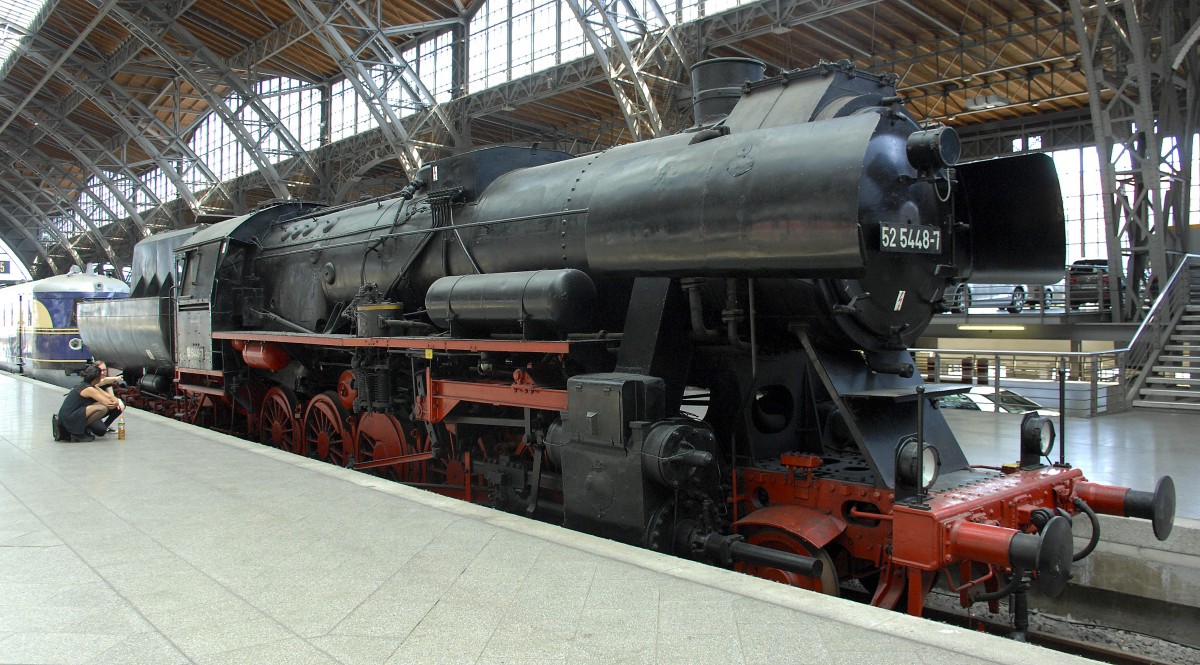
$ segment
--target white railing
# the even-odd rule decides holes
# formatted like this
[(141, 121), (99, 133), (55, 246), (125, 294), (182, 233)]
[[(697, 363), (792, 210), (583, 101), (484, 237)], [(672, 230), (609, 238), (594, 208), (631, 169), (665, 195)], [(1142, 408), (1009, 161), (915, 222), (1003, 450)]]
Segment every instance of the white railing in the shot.
[(1122, 388), (1126, 379), (1124, 358), (1126, 350), (1095, 352), (1027, 352), (979, 350), (912, 349), (917, 369), (929, 383), (962, 383), (988, 387), (988, 394), (1000, 390), (1010, 390), (1037, 403), (1046, 409), (1059, 411), (1067, 415), (1087, 417), (1126, 410), (1129, 403)]

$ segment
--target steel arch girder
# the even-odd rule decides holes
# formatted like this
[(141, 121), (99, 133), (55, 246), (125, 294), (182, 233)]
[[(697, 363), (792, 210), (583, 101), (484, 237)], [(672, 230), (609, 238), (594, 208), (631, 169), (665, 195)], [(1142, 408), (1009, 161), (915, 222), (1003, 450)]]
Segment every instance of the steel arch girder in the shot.
[[(225, 102), (224, 98), (213, 91), (212, 86), (195, 74), (194, 68), (188, 66), (183, 58), (151, 31), (147, 29), (147, 25), (133, 14), (118, 7), (111, 12), (112, 16), (147, 46), (171, 64), (176, 73), (187, 81), (205, 100), (226, 126), (234, 135), (240, 146), (253, 160), (274, 194), (280, 198), (287, 198), (289, 194), (281, 176), (259, 148), (258, 141), (252, 139), (241, 122)], [(153, 3), (140, 3), (144, 7), (151, 7)], [(214, 63), (208, 63), (220, 70), (221, 66)]]
[[(72, 72), (60, 70), (55, 74), (74, 89), (80, 92), (111, 118), (125, 134), (142, 148), (159, 166), (175, 186), (177, 191), (190, 208), (197, 211), (200, 205), (192, 190), (175, 169), (171, 158), (158, 149), (143, 130), (125, 116), (92, 84), (79, 78)], [(74, 67), (96, 81), (119, 100), (125, 108), (132, 108), (148, 121), (157, 133), (168, 137), (172, 145), (179, 147), (184, 160), (199, 166), (212, 185), (224, 195), (229, 196), (222, 184), (199, 156), (192, 152), (189, 146), (159, 119), (119, 86), (99, 74), (88, 63), (72, 62)], [(49, 66), (49, 62), (33, 56), (43, 66)]]
[[(662, 122), (654, 99), (640, 67), (636, 62), (613, 15), (602, 0), (567, 0), (567, 4), (573, 12), (580, 27), (592, 48), (593, 56), (599, 60), (610, 87), (632, 134), (638, 140), (655, 137), (662, 132)], [(613, 63), (608, 54), (608, 48), (601, 35), (588, 20), (591, 15), (601, 16), (614, 44), (613, 49), (620, 66)], [(633, 88), (637, 99), (631, 98), (624, 89), (623, 83)], [(585, 1), (590, 4), (590, 8), (583, 6)]]
[[(80, 220), (84, 222), (88, 228), (88, 233), (95, 238), (97, 246), (101, 247), (114, 265), (118, 266), (123, 265), (117, 260), (115, 252), (105, 236), (96, 225), (92, 219), (86, 215), (78, 203), (71, 198), (68, 191), (62, 189), (49, 174), (44, 173), (27, 159), (23, 159), (24, 163), (44, 181), (50, 185), (62, 200), (67, 201)], [(63, 176), (73, 182), (78, 187), (81, 194), (85, 193), (100, 207), (112, 215), (114, 224), (119, 223), (119, 219), (103, 200), (94, 193), (90, 188), (79, 182), (76, 176), (62, 169)], [(15, 159), (19, 158), (4, 145), (0, 142), (0, 151)], [(19, 176), (21, 174), (11, 168), (7, 171)]]
[[(57, 143), (67, 150), (109, 190), (128, 214), (129, 219), (134, 223), (141, 238), (147, 235), (146, 224), (135, 204), (126, 197), (104, 169), (75, 144), (65, 140), (62, 131), (54, 134)], [(22, 146), (27, 150), (35, 153), (41, 157), (48, 168), (54, 169), (63, 174), (66, 179), (77, 180), (73, 174), (43, 152), (33, 142), (21, 141)], [(127, 170), (123, 165), (120, 168), (133, 183), (141, 183), (140, 178)], [(31, 122), (41, 123), (39, 119), (29, 118), (23, 110), (21, 115)], [(81, 140), (95, 142), (91, 137), (81, 133)], [(83, 183), (75, 182), (81, 191), (88, 188)], [(73, 127), (73, 123), (63, 118), (62, 124)], [(110, 154), (106, 155), (117, 165), (116, 157)], [(6, 101), (0, 97), (0, 105), (4, 105)]]
[[(392, 61), (399, 64), (407, 71), (414, 70), (386, 36), (381, 26), (374, 23), (368, 13), (357, 3), (352, 2), (337, 5), (340, 9), (352, 12), (358, 28), (371, 35), (372, 48), (385, 51)], [(449, 117), (419, 76), (414, 75), (409, 78), (401, 78), (401, 82), (414, 98), (426, 107), (428, 113), (437, 116), (449, 134), (457, 140), (457, 132)], [(345, 16), (345, 11), (340, 15)]]
[[(36, 252), (45, 260), (55, 274), (60, 272), (59, 267), (47, 249), (29, 230), (26, 226), (22, 224), (0, 206), (0, 214), (10, 227), (36, 248)], [(13, 243), (9, 235), (5, 232), (2, 237), (14, 254), (20, 251), (21, 244)], [(28, 272), (33, 262), (22, 256), (13, 257), (20, 260)]]
[[(50, 185), (58, 196), (58, 201), (50, 200), (49, 204), (58, 209), (64, 216), (68, 212), (61, 204), (65, 203), (88, 228), (88, 233), (95, 238), (96, 243), (114, 266), (122, 266), (111, 245), (105, 237), (86, 214), (76, 201), (72, 200), (53, 180), (30, 165), (37, 175)], [(3, 169), (25, 180), (20, 172), (15, 170), (15, 166), (8, 166)], [(11, 157), (17, 158), (4, 144), (0, 144), (0, 150)], [(32, 200), (25, 197), (33, 210), (39, 210)], [(44, 195), (40, 187), (37, 191)], [(13, 189), (14, 194), (20, 191)], [(94, 197), (94, 193), (90, 194)]]
[[(319, 171), (310, 156), (269, 107), (262, 103), (258, 95), (244, 84), (243, 80), (194, 36), (178, 25), (173, 16), (163, 10), (155, 3), (137, 3), (137, 8), (132, 12), (125, 9), (119, 5), (110, 11), (110, 15), (165, 60), (200, 93), (238, 139), (243, 148), (252, 158), (274, 193), (280, 198), (288, 198), (290, 194), (281, 175), (262, 150), (260, 144), (261, 139), (272, 133), (276, 134), (294, 157), (307, 167), (313, 176), (319, 176)], [(243, 123), (219, 95), (188, 66), (185, 58), (153, 32), (147, 29), (147, 21), (137, 14), (137, 9), (144, 9), (154, 15), (154, 19), (169, 26), (168, 31), (190, 49), (194, 58), (200, 60), (208, 68), (219, 73), (223, 82), (274, 129), (255, 141)], [(88, 0), (94, 5), (101, 0)]]
[(59, 243), (70, 256), (76, 265), (83, 266), (85, 262), (60, 229), (48, 221), (43, 221), (44, 214), (21, 192), (13, 188), (10, 184), (0, 178), (0, 195), (7, 193), (6, 198), (13, 202), (16, 207), (24, 211), (28, 218), (35, 220), (40, 227), (48, 231), (59, 240)]
[(386, 93), (377, 87), (373, 78), (357, 57), (357, 53), (331, 24), (330, 18), (323, 13), (313, 0), (288, 0), (299, 18), (339, 67), (354, 88), (355, 92), (373, 115), (387, 142), (409, 176), (413, 178), (422, 158), (412, 143), (410, 134), (388, 104), (381, 101), (386, 99)]
[[(39, 124), (30, 142), (35, 145), (46, 136), (57, 136), (59, 124), (65, 124), (73, 129), (76, 135), (84, 137), (93, 143), (96, 150), (105, 154), (114, 165), (121, 162), (111, 155), (112, 150), (105, 147), (69, 121), (68, 116), (85, 101), (98, 98), (98, 93), (89, 85), (90, 94), (86, 94), (73, 84), (72, 91), (57, 106), (56, 112)], [(99, 67), (104, 71), (119, 71), (132, 61), (144, 47), (138, 40), (130, 36), (124, 40)], [(183, 200), (194, 207), (195, 197), (182, 182), (172, 181)], [(158, 159), (155, 150), (146, 152), (168, 175), (172, 172), (165, 160)], [(142, 189), (155, 201), (156, 209), (161, 209), (164, 203), (153, 191), (143, 185)], [(191, 3), (176, 3), (173, 14), (177, 19)], [(122, 165), (122, 170), (130, 179), (142, 185), (141, 178)], [(138, 219), (143, 235), (147, 232), (144, 221)], [(177, 136), (172, 142), (185, 145)], [(31, 38), (36, 36), (37, 30), (33, 28)], [(193, 162), (200, 162), (199, 158), (193, 155)], [(98, 79), (107, 80), (106, 76), (97, 76)], [(51, 45), (50, 51), (54, 52), (57, 48)], [(126, 137), (136, 139), (135, 134)]]

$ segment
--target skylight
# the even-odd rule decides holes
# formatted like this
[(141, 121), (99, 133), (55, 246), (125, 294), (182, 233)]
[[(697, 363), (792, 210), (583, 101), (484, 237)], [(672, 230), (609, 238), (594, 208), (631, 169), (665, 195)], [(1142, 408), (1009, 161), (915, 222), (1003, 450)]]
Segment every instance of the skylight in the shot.
[(39, 13), (50, 0), (1, 0), (0, 5), (0, 72), (6, 72), (9, 65), (8, 60), (20, 45), (24, 37), (28, 34), (33, 23)]

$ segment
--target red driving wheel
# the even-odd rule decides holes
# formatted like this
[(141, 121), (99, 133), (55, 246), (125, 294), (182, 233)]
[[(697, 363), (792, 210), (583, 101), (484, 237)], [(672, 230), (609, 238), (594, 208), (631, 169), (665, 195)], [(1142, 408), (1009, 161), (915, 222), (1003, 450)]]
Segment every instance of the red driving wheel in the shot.
[(259, 436), (262, 443), (293, 453), (299, 453), (299, 424), (294, 416), (297, 402), (295, 395), (292, 391), (277, 386), (269, 389), (264, 396), (260, 410), (259, 425)]
[[(360, 418), (355, 438), (359, 457), (358, 462), (364, 464), (414, 454), (421, 451), (411, 442), (421, 440), (415, 430), (406, 434), (404, 424), (391, 415), (382, 413), (367, 413)], [(426, 482), (428, 462), (423, 461), (377, 467), (372, 470), (386, 477), (403, 482)]]
[(215, 428), (218, 424), (217, 403), (213, 396), (206, 394), (200, 393), (187, 396), (186, 407), (187, 411), (186, 422), (192, 425), (208, 428)]
[(311, 398), (303, 419), (303, 453), (309, 457), (340, 466), (345, 466), (347, 461), (347, 444), (348, 434), (346, 425), (347, 411), (340, 405), (337, 393), (328, 391)]

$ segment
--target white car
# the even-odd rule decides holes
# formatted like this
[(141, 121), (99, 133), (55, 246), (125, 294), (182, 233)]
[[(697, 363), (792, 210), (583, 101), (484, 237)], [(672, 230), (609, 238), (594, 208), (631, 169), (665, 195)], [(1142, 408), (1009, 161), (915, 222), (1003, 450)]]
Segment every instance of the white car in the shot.
[(1021, 414), (1031, 412), (1036, 412), (1044, 416), (1059, 416), (1058, 412), (1047, 408), (1038, 403), (1010, 390), (1001, 388), (999, 392), (999, 404), (997, 405), (995, 388), (988, 386), (974, 386), (968, 392), (945, 396), (938, 399), (938, 406), (943, 409), (961, 409), (994, 412), (998, 409), (1002, 412)]
[(959, 283), (947, 287), (942, 298), (943, 306), (949, 311), (955, 313), (964, 313), (972, 307), (992, 307), (1006, 310), (1011, 313), (1018, 313), (1027, 306), (1026, 286), (1021, 284), (989, 284)]

